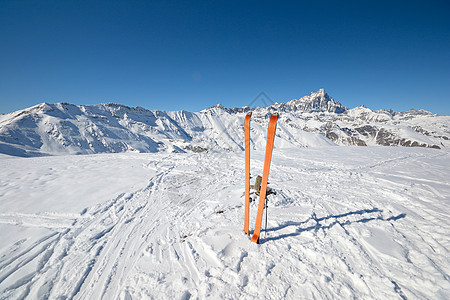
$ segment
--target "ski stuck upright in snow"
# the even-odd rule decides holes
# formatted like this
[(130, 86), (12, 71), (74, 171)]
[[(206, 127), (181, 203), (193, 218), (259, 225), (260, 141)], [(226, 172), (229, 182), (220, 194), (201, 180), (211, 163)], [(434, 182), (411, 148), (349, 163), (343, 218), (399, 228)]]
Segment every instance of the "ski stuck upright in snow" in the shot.
[(249, 199), (250, 195), (250, 125), (251, 111), (245, 117), (244, 127), (245, 143), (245, 209), (244, 230), (245, 234), (249, 235), (249, 209), (250, 203)]
[[(278, 113), (273, 113), (269, 122), (265, 157), (259, 197), (259, 201), (254, 232), (251, 241), (259, 244), (259, 240), (263, 215), (267, 190), (268, 177), (273, 149)], [(249, 199), (250, 191), (250, 123), (251, 113), (248, 113), (244, 121), (245, 141), (245, 211), (244, 230), (247, 235), (249, 234), (249, 207), (250, 203)]]

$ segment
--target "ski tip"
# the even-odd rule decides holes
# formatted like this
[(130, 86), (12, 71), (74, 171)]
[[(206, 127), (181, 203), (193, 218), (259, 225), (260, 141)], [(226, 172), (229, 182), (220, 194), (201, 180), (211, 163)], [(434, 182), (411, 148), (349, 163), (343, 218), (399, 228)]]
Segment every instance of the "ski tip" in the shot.
[(247, 113), (247, 116), (251, 116), (252, 114), (251, 110), (250, 112)]

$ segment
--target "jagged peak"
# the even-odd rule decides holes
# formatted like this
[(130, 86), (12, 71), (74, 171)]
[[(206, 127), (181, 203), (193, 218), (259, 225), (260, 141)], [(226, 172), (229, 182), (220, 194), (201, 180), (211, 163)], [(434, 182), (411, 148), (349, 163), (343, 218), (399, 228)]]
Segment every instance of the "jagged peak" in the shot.
[(41, 112), (45, 113), (46, 112), (51, 111), (55, 109), (55, 105), (54, 104), (46, 103), (48, 102), (44, 102), (39, 104), (38, 104), (27, 109), (22, 110), (24, 111), (28, 111)]
[(326, 90), (322, 88), (317, 91), (314, 91), (309, 94), (312, 95), (314, 94), (324, 97), (329, 95), (324, 91)]
[(335, 102), (334, 99), (327, 94), (324, 89), (320, 89), (317, 91), (313, 91), (308, 95), (304, 96), (301, 98), (297, 100), (293, 100), (289, 102), (295, 101), (298, 102), (310, 102), (319, 101), (319, 102), (323, 101), (327, 102), (332, 101), (330, 102)]
[(317, 91), (313, 91), (308, 95), (301, 98), (302, 99), (306, 100), (319, 98), (323, 98), (328, 100), (332, 99), (325, 91), (323, 88)]
[(40, 109), (49, 108), (54, 104), (52, 104), (45, 102), (41, 102), (43, 103), (40, 103), (29, 108), (30, 109)]
[(201, 111), (204, 112), (213, 110), (228, 111), (230, 110), (228, 109), (221, 104), (219, 103), (215, 105)]
[(302, 97), (298, 100), (293, 100), (289, 102), (288, 101), (289, 105), (302, 106), (306, 108), (310, 108), (313, 111), (324, 111), (338, 113), (343, 113), (348, 109), (340, 103), (336, 101), (326, 93), (323, 88), (316, 91), (311, 92), (310, 95)]
[(207, 108), (204, 110), (207, 110), (216, 108), (223, 109), (227, 109), (221, 104), (219, 103), (215, 105)]

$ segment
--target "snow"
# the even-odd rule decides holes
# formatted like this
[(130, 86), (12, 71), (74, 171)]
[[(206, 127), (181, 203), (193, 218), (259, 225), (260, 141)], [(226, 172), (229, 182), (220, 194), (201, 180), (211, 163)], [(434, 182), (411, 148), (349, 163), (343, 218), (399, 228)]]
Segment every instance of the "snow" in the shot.
[[(73, 156), (42, 157), (31, 159), (2, 159), (2, 188), (0, 192), (3, 213), (10, 213), (19, 212), (27, 214), (32, 213), (47, 213), (48, 208), (53, 213), (64, 214), (70, 209), (70, 214), (78, 214), (85, 208), (114, 197), (124, 190), (132, 190), (145, 187), (149, 178), (156, 173), (155, 167), (150, 166), (146, 155), (130, 154), (125, 155), (119, 154), (115, 155), (109, 154)], [(153, 154), (153, 158), (159, 157)]]
[[(449, 238), (450, 160), (449, 151), (421, 148), (389, 147), (337, 147), (287, 148), (282, 145), (274, 149), (269, 184), (278, 194), (269, 196), (267, 233), (262, 230), (261, 245), (254, 244), (243, 232), (243, 215), (244, 153), (240, 151), (216, 153), (132, 153), (16, 158), (0, 155), (0, 298), (151, 299), (227, 298), (238, 299), (307, 299), (348, 298), (371, 299), (450, 299), (450, 242)], [(264, 155), (259, 144), (255, 144), (256, 150), (252, 150), (252, 176), (262, 173)], [(253, 230), (257, 204), (252, 202), (250, 225)]]

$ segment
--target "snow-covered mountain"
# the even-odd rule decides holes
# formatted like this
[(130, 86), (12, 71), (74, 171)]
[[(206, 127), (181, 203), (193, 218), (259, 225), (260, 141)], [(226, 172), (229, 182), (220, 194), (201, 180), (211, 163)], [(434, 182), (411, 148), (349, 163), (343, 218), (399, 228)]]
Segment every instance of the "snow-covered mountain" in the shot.
[(219, 104), (200, 112), (148, 110), (140, 107), (133, 108), (118, 104), (76, 105), (65, 103), (50, 104), (44, 103), (12, 113), (0, 115), (0, 153), (19, 156), (28, 156), (127, 152), (172, 152), (235, 151), (243, 148), (243, 119), (248, 111), (253, 111), (251, 126), (252, 130), (252, 146), (257, 149), (264, 148), (268, 119), (271, 113), (276, 112), (280, 113), (275, 144), (277, 148), (298, 147), (308, 147), (332, 145), (353, 145), (416, 146), (438, 148), (448, 148), (450, 144), (450, 117), (435, 115), (423, 110), (412, 110), (398, 113), (391, 110), (381, 110), (373, 111), (363, 106), (350, 109), (337, 102), (322, 89), (302, 98), (284, 103), (278, 103), (265, 107), (252, 108), (248, 107), (228, 109)]

